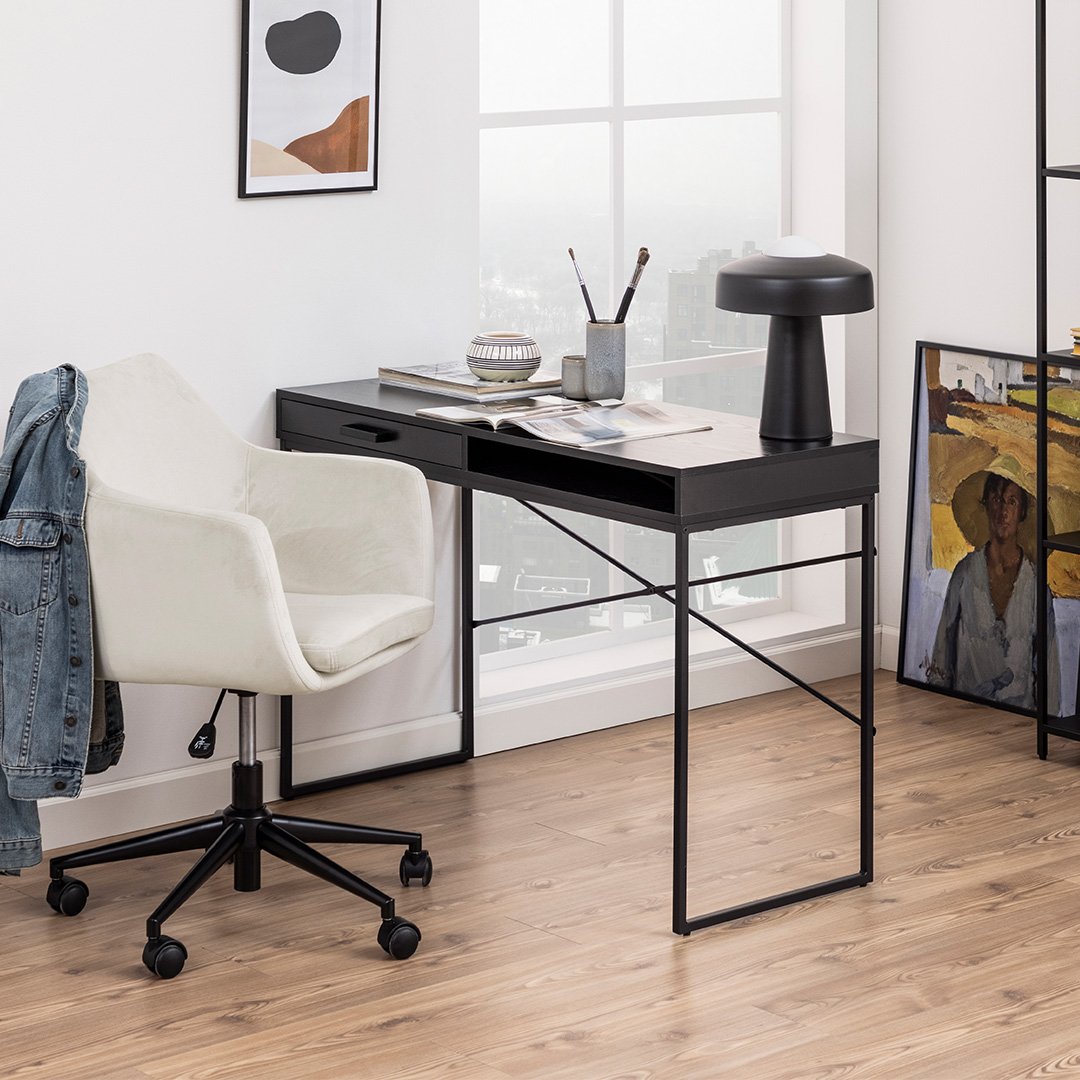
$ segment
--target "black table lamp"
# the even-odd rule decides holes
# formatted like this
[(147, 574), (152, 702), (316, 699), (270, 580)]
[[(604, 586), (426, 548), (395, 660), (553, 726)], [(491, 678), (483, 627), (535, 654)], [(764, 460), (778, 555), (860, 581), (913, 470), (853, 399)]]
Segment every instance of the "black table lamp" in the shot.
[(821, 316), (870, 310), (874, 305), (873, 280), (868, 268), (854, 261), (828, 253), (808, 239), (792, 236), (780, 239), (764, 252), (735, 260), (720, 269), (716, 283), (716, 307), (737, 312), (771, 315), (759, 434), (763, 438), (804, 442), (831, 440), (832, 429)]

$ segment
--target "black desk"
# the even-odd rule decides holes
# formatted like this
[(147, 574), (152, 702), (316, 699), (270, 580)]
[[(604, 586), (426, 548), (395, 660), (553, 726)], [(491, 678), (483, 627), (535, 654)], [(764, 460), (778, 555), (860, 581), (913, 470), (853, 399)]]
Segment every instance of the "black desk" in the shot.
[[(873, 643), (874, 496), (878, 488), (878, 441), (837, 433), (829, 445), (799, 448), (762, 442), (755, 420), (665, 404), (670, 413), (700, 415), (714, 425), (712, 430), (586, 449), (571, 448), (539, 441), (507, 427), (497, 434), (484, 427), (458, 425), (414, 416), (416, 409), (462, 402), (365, 380), (283, 389), (277, 391), (277, 433), (282, 449), (388, 457), (414, 464), (431, 479), (455, 485), (461, 489), (462, 742), (460, 752), (364, 773), (293, 785), (291, 771), (292, 731), (291, 700), (282, 700), (282, 795), (286, 797), (381, 775), (466, 760), (473, 755), (474, 631), (482, 623), (473, 616), (472, 491), (479, 490), (513, 497), (641, 583), (642, 589), (603, 600), (655, 594), (669, 600), (675, 607), (673, 931), (679, 934), (838, 890), (869, 884), (872, 879)], [(860, 868), (856, 873), (693, 918), (686, 914), (689, 636), (689, 618), (695, 618), (860, 726)], [(848, 559), (861, 561), (861, 704), (857, 717), (689, 606), (691, 586)], [(854, 506), (862, 507), (861, 547), (855, 551), (703, 579), (689, 579), (689, 537), (693, 532)], [(675, 548), (675, 583), (655, 584), (580, 538), (534, 504), (577, 511), (673, 533)]]

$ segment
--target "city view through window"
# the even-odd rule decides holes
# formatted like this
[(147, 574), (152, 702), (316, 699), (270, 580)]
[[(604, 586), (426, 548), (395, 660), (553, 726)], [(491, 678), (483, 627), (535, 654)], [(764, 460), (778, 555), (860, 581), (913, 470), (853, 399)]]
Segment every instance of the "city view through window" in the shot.
[[(586, 309), (567, 249), (573, 247), (600, 318), (612, 317), (642, 245), (651, 255), (627, 318), (627, 398), (664, 400), (752, 416), (759, 414), (767, 319), (717, 310), (714, 301), (716, 273), (725, 262), (759, 250), (781, 233), (783, 190), (782, 3), (778, 0), (616, 0), (548, 0), (541, 10), (528, 0), (481, 0), (480, 236), (480, 328), (528, 331), (540, 344), (546, 369), (557, 371), (563, 354), (584, 352)], [(515, 616), (481, 631), (477, 643), (482, 654), (546, 645), (593, 647), (670, 626), (670, 604), (656, 597), (529, 617), (542, 606), (636, 588), (635, 582), (510, 499), (479, 495), (475, 502), (478, 617), (512, 612)], [(559, 511), (556, 517), (658, 584), (673, 580), (672, 543), (666, 534)], [(771, 522), (697, 535), (691, 541), (691, 576), (704, 577), (779, 561), (778, 528)], [(701, 611), (734, 613), (778, 599), (780, 582), (774, 574), (697, 588), (691, 602)]]

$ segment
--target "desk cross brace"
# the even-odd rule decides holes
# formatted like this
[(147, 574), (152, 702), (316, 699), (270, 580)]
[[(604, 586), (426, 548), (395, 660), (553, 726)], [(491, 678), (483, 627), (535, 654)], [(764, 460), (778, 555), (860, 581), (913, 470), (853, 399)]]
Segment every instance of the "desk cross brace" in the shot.
[[(547, 607), (533, 614), (549, 613), (604, 602), (653, 595), (661, 596), (675, 606), (674, 778), (672, 932), (685, 936), (694, 931), (849, 888), (867, 886), (873, 879), (873, 702), (874, 516), (873, 495), (851, 500), (863, 510), (860, 550), (695, 580), (689, 579), (689, 528), (683, 526), (675, 532), (675, 583), (657, 586), (532, 504), (518, 499), (525, 507), (600, 556), (643, 587), (608, 597)], [(691, 616), (860, 727), (860, 868), (859, 872), (694, 917), (687, 916), (689, 721), (689, 620)], [(689, 608), (690, 587), (857, 558), (861, 560), (860, 715), (855, 715), (700, 613)], [(473, 546), (473, 491), (462, 486), (460, 508), (461, 745), (458, 751), (298, 784), (293, 782), (292, 697), (281, 697), (281, 797), (287, 799), (408, 772), (467, 761), (473, 757), (476, 666), (474, 629), (506, 618), (474, 619)]]
[[(643, 586), (640, 590), (603, 599), (609, 600), (648, 595), (662, 596), (675, 606), (673, 874), (672, 885), (672, 932), (686, 937), (694, 931), (851, 888), (867, 886), (873, 879), (873, 717), (874, 509), (872, 496), (851, 501), (862, 508), (861, 546), (857, 551), (692, 581), (689, 575), (689, 526), (675, 531), (675, 584), (658, 587), (530, 502), (518, 500), (523, 506), (610, 563)], [(860, 871), (691, 918), (687, 913), (689, 727), (689, 617), (693, 617), (859, 726)], [(860, 715), (854, 714), (689, 606), (691, 586), (856, 558), (861, 562)], [(465, 538), (468, 542), (468, 584), (463, 591), (462, 630), (468, 642), (463, 675), (471, 716), (473, 664), (472, 629), (491, 621), (472, 619), (471, 495), (462, 505), (463, 576), (466, 572)], [(592, 600), (581, 603), (551, 606), (533, 614), (572, 608), (602, 601)]]
[[(640, 590), (547, 607), (528, 612), (529, 617), (642, 596), (657, 595), (675, 605), (676, 600), (672, 593), (676, 585), (655, 585), (616, 558), (578, 534), (552, 516), (529, 502), (517, 500), (530, 511), (643, 585)], [(736, 646), (855, 724), (861, 725), (862, 719), (701, 613), (690, 608), (689, 615), (714, 631)], [(863, 552), (859, 550), (700, 579), (689, 581), (690, 588), (719, 582), (847, 560), (862, 558)], [(471, 622), (473, 628), (507, 620), (512, 616), (504, 615)]]

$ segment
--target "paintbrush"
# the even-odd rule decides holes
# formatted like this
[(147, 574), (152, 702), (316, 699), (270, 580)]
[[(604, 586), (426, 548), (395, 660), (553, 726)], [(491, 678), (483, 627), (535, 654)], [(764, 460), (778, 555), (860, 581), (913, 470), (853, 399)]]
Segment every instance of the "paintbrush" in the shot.
[(578, 265), (575, 256), (572, 246), (568, 251), (572, 261), (586, 305), (590, 322), (596, 322), (596, 317), (592, 302), (582, 273)]
[(637, 262), (631, 278), (626, 289), (616, 316), (614, 322), (619, 324), (624, 322), (631, 302), (633, 298), (644, 268), (650, 257), (648, 249), (643, 247), (639, 249)]

